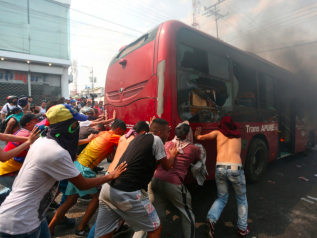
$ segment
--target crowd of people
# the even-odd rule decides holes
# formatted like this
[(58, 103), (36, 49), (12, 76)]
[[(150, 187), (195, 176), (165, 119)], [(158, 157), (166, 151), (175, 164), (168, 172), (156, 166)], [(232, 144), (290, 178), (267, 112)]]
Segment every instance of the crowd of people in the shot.
[[(53, 237), (56, 226), (75, 226), (75, 220), (65, 215), (80, 199), (89, 200), (84, 216), (75, 230), (75, 237), (90, 237), (107, 238), (126, 231), (130, 226), (135, 232), (133, 237), (161, 237), (162, 227), (161, 221), (166, 216), (167, 203), (172, 203), (180, 212), (184, 237), (195, 237), (195, 217), (192, 209), (191, 195), (184, 184), (185, 177), (192, 166), (199, 164), (202, 172), (200, 176), (204, 177), (206, 153), (202, 145), (194, 144), (192, 140), (217, 140), (216, 182), (218, 191), (218, 197), (207, 214), (205, 229), (206, 236), (213, 238), (216, 224), (228, 199), (228, 187), (230, 182), (235, 190), (238, 207), (238, 235), (245, 236), (250, 232), (247, 224), (248, 206), (246, 195), (246, 185), (240, 156), (241, 150), (241, 136), (232, 118), (226, 116), (221, 119), (219, 129), (207, 134), (201, 135), (202, 129), (197, 127), (194, 134), (188, 121), (180, 123), (173, 129), (165, 119), (152, 117), (149, 122), (139, 121), (128, 132), (125, 122), (117, 117), (116, 110), (110, 119), (101, 102), (90, 103), (84, 98), (78, 103), (70, 98), (59, 98), (58, 100), (42, 101), (39, 106), (35, 105), (31, 97), (21, 96), (9, 96), (1, 111), (0, 140), (8, 142), (3, 150), (0, 147), (0, 184), (5, 188), (0, 191), (0, 237), (31, 238), (46, 238)], [(96, 176), (103, 168), (97, 167), (105, 158), (111, 163), (104, 176)], [(87, 225), (99, 207), (97, 219), (92, 228)], [(45, 215), (48, 209), (57, 210), (52, 218)], [(174, 130), (175, 137), (169, 141), (171, 130)], [(55, 202), (56, 196), (62, 195), (60, 203)]]

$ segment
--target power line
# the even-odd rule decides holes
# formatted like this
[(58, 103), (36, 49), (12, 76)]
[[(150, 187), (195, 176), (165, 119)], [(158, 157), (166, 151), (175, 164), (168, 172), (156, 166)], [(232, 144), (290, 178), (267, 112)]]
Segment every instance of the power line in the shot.
[[(316, 4), (316, 2), (310, 4), (308, 4), (304, 6), (297, 9), (295, 9), (291, 11), (281, 14), (279, 16), (272, 18), (269, 19), (261, 22), (262, 24), (257, 27), (254, 27), (248, 30), (247, 32), (253, 31), (261, 27), (264, 27), (271, 24), (276, 22), (277, 20), (281, 20), (286, 18), (293, 17), (293, 15), (289, 16), (287, 16), (280, 18), (282, 16), (299, 10), (300, 9), (304, 8), (310, 5)], [(235, 37), (240, 34), (235, 33), (231, 33), (223, 37), (225, 38), (229, 37), (229, 39), (233, 37)], [(295, 15), (306, 11), (315, 8), (314, 6), (313, 8), (304, 10), (297, 13), (295, 13)], [(268, 22), (267, 24), (263, 24), (263, 23)], [(278, 19), (279, 18), (281, 19)]]
[[(299, 24), (304, 23), (311, 20), (316, 19), (317, 15), (315, 15), (302, 19), (299, 20), (283, 26), (275, 28), (269, 30), (269, 32), (275, 31), (279, 29), (285, 28), (286, 27), (295, 25)], [(235, 39), (234, 38), (233, 42), (239, 42), (245, 39), (245, 38), (249, 38), (251, 36), (247, 36), (245, 35)], [(303, 21), (304, 20), (306, 21)]]
[[(117, 6), (117, 2), (111, 2), (115, 4), (115, 6), (112, 6), (111, 7), (120, 11), (120, 12), (124, 12), (128, 13), (128, 14), (144, 20), (147, 21), (151, 21), (153, 23), (158, 24), (158, 22), (153, 20), (154, 19), (148, 18), (143, 17), (143, 14), (137, 15), (133, 14), (130, 12), (125, 10), (125, 8), (121, 8), (115, 7)], [(97, 2), (103, 5), (105, 5), (104, 2), (97, 0), (94, 1)]]
[(98, 19), (114, 24), (125, 28), (128, 29), (138, 32), (143, 34), (143, 32), (137, 30), (129, 27), (124, 26), (120, 24), (118, 24), (108, 20), (95, 16), (91, 15), (92, 14), (85, 13), (81, 11), (74, 9), (71, 8), (69, 9), (80, 13), (83, 14), (93, 17), (97, 19)]
[[(87, 25), (85, 26), (93, 27), (105, 30), (126, 35), (137, 37), (136, 35), (133, 35), (126, 33), (101, 27), (78, 21), (71, 20), (66, 18), (53, 15), (46, 12), (34, 10), (35, 9), (30, 9), (30, 12), (34, 14), (35, 16), (33, 16), (36, 20), (36, 14), (46, 20), (49, 18), (52, 18), (52, 20), (56, 20), (63, 21), (67, 23), (69, 22), (70, 23), (74, 22), (78, 24)], [(1, 3), (9, 4), (12, 6), (6, 6), (10, 8), (14, 7), (13, 8), (13, 10), (16, 10), (22, 12), (22, 14), (27, 14), (27, 8), (21, 7), (15, 4), (8, 3), (1, 1), (0, 2)], [(6, 12), (8, 12), (7, 10)], [(17, 8), (14, 8), (15, 7)]]
[[(158, 10), (161, 12), (166, 14), (167, 15), (168, 15), (174, 19), (178, 19), (174, 16), (172, 16), (172, 15), (161, 10)], [(159, 11), (153, 7), (150, 8), (152, 9), (148, 8), (146, 9), (148, 9), (152, 11), (154, 8), (155, 11)], [(142, 1), (139, 0), (139, 1), (144, 3), (147, 4), (146, 2)]]
[(300, 44), (290, 45), (292, 46), (287, 46), (279, 48), (270, 49), (257, 52), (254, 52), (258, 54), (259, 53), (269, 52), (279, 50), (290, 48), (302, 46), (306, 45), (313, 44), (317, 43), (317, 39), (316, 41), (309, 42)]

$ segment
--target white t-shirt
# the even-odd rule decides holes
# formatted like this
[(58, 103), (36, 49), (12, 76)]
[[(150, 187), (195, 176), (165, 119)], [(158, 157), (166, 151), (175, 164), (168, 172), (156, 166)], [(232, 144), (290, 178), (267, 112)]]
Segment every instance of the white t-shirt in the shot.
[(18, 105), (14, 105), (12, 106), (8, 103), (6, 103), (3, 107), (0, 112), (2, 114), (7, 114), (8, 113), (7, 109), (7, 105), (10, 110), (11, 110), (16, 107), (18, 107), (22, 108)]
[(54, 199), (59, 183), (58, 181), (78, 176), (80, 173), (75, 166), (68, 151), (59, 146), (57, 142), (51, 139), (43, 138), (39, 138), (31, 147), (26, 157), (22, 167), (13, 185), (12, 191), (0, 207), (0, 233), (5, 233), (13, 235), (22, 234), (29, 232), (39, 227), (50, 204)]
[(152, 145), (153, 151), (153, 155), (155, 156), (156, 160), (161, 160), (161, 159), (166, 157), (165, 148), (163, 143), (160, 137), (156, 136), (157, 135), (151, 134), (154, 136), (153, 147)]
[(44, 107), (44, 110), (41, 106), (40, 109), (41, 109), (39, 113), (41, 114), (45, 114), (46, 113), (46, 109)]
[(89, 126), (90, 126), (92, 122), (88, 120), (84, 121), (80, 121), (79, 124), (80, 127)]

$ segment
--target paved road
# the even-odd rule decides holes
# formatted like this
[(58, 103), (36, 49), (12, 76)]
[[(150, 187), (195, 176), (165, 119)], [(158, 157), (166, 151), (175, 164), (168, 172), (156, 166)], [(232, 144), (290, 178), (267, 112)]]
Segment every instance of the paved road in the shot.
[[(317, 237), (317, 203), (311, 204), (301, 200), (302, 197), (312, 196), (317, 198), (317, 177), (313, 176), (317, 173), (317, 150), (313, 150), (307, 158), (301, 155), (287, 157), (276, 161), (269, 164), (265, 177), (262, 181), (256, 184), (247, 184), (247, 193), (249, 204), (249, 226), (252, 233), (247, 237), (266, 238), (270, 237), (287, 238), (295, 238), (299, 237), (312, 238)], [(203, 226), (207, 212), (216, 197), (216, 186), (214, 180), (206, 183), (203, 187), (193, 186), (189, 186), (193, 199), (193, 208), (196, 219), (196, 237), (200, 238), (203, 237)], [(215, 237), (228, 238), (237, 237), (236, 232), (237, 208), (233, 190), (231, 189), (228, 203), (216, 225)], [(168, 214), (163, 222), (163, 230), (162, 237), (177, 238), (183, 238), (182, 233), (181, 222), (178, 214), (173, 207), (169, 207), (167, 212)], [(70, 211), (66, 216), (76, 218), (76, 224), (79, 224), (80, 220), (84, 213), (88, 202), (79, 202)], [(58, 227), (55, 232), (56, 237), (69, 238), (73, 238), (74, 228), (68, 228)], [(132, 231), (131, 231), (116, 237), (131, 237)], [(298, 179), (302, 176), (309, 178), (308, 182)], [(96, 218), (96, 213), (91, 222), (91, 226)], [(268, 180), (274, 181), (276, 184), (268, 183)]]

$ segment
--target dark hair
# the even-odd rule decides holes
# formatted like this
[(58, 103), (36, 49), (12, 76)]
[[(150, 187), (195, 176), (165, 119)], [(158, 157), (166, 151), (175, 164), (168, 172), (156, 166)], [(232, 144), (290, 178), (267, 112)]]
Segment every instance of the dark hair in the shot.
[(126, 125), (124, 121), (120, 119), (116, 119), (111, 126), (111, 130), (114, 130), (118, 128), (122, 129), (122, 130), (126, 131)]
[(138, 122), (137, 122), (133, 128), (133, 130), (134, 130), (138, 133), (143, 132), (141, 131), (149, 132), (149, 125), (144, 121), (140, 121)]
[(99, 112), (97, 108), (93, 108), (93, 109), (95, 113), (95, 114), (99, 114)]
[(38, 106), (34, 105), (30, 107), (30, 109), (31, 111), (36, 110), (34, 109)]
[(28, 96), (27, 98), (32, 98), (32, 96)]
[(95, 127), (101, 129), (101, 131), (105, 131), (106, 129), (105, 125), (101, 123), (96, 125), (95, 126)]
[(47, 111), (50, 107), (60, 104), (58, 101), (48, 101), (46, 105), (46, 106)]
[(59, 97), (57, 101), (60, 103), (58, 104), (64, 104), (65, 102), (65, 98), (64, 97), (60, 97), (60, 99)]
[(153, 120), (150, 126), (150, 132), (154, 132), (155, 133), (161, 130), (163, 126), (169, 125), (169, 124), (166, 120), (159, 118), (157, 118)]
[(178, 139), (182, 140), (186, 139), (186, 137), (190, 130), (190, 126), (187, 124), (182, 124), (180, 127), (176, 128), (175, 129), (175, 135), (176, 135)]

